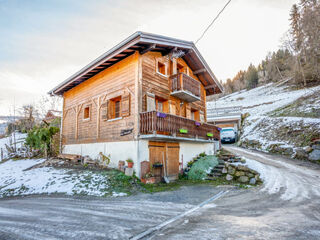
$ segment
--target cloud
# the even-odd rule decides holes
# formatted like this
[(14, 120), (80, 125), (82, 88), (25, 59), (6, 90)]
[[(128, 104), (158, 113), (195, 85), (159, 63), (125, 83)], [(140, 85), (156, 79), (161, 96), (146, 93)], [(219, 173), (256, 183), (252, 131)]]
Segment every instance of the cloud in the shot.
[[(195, 41), (225, 3), (224, 0), (211, 1), (207, 0), (191, 1), (184, 0), (172, 2), (167, 0), (105, 1), (94, 0), (89, 2), (80, 0), (60, 1), (0, 1), (0, 36), (7, 36), (0, 38), (0, 94), (2, 99), (0, 111), (5, 108), (3, 104), (11, 105), (13, 95), (18, 102), (32, 101), (42, 95), (103, 53), (137, 30), (141, 30), (189, 40)], [(238, 70), (246, 68), (252, 62), (256, 64), (270, 51), (275, 50), (279, 45), (279, 39), (288, 26), (289, 10), (294, 1), (257, 0), (234, 0), (197, 46), (219, 79), (225, 79), (234, 75)]]

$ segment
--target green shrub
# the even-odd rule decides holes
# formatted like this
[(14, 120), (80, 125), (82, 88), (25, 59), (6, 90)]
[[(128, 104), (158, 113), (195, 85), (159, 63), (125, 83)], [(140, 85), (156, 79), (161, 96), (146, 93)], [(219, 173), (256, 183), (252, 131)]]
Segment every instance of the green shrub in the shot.
[(33, 149), (37, 149), (39, 150), (47, 156), (50, 155), (52, 148), (51, 150), (51, 145), (52, 139), (55, 134), (59, 132), (59, 128), (55, 127), (34, 127), (33, 129), (29, 131), (26, 140), (26, 145), (32, 148)]
[(199, 160), (194, 163), (193, 164), (189, 172), (188, 173), (188, 179), (191, 180), (201, 180), (205, 179), (208, 173), (208, 171), (218, 165), (218, 160), (215, 156), (209, 155), (207, 156), (201, 157)]

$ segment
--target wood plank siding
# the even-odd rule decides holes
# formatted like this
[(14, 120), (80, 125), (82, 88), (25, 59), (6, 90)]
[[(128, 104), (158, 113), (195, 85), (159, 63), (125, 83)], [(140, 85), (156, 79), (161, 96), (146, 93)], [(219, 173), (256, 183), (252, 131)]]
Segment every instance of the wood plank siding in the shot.
[[(142, 111), (144, 112), (148, 111), (147, 106), (147, 99), (146, 97), (147, 93), (151, 93), (158, 97), (168, 101), (168, 105), (169, 104), (176, 107), (174, 112), (170, 112), (170, 108), (166, 108), (168, 110), (163, 112), (172, 113), (184, 117), (188, 117), (188, 112), (192, 109), (197, 110), (203, 114), (204, 118), (203, 120), (206, 121), (206, 96), (205, 90), (202, 84), (200, 84), (200, 101), (188, 103), (176, 97), (169, 95), (171, 94), (169, 80), (170, 76), (176, 74), (176, 69), (178, 65), (184, 69), (184, 73), (187, 74), (194, 79), (200, 82), (197, 76), (192, 73), (192, 71), (185, 61), (180, 58), (176, 61), (175, 60), (171, 61), (168, 56), (163, 56), (159, 53), (155, 52), (150, 52), (142, 56), (142, 96), (143, 94), (142, 103)], [(166, 76), (161, 75), (156, 71), (157, 67), (157, 62), (163, 62), (167, 67), (168, 71)]]
[[(139, 134), (140, 124), (139, 114), (143, 112), (159, 110), (166, 113), (202, 122), (206, 122), (206, 90), (201, 82), (184, 60), (180, 58), (171, 60), (169, 55), (164, 56), (159, 52), (148, 52), (141, 55), (137, 50), (134, 54), (129, 56), (67, 91), (63, 95), (64, 99), (63, 114), (63, 144), (104, 142), (127, 141), (135, 139)], [(195, 81), (200, 83), (200, 93), (196, 95), (201, 99), (194, 102), (187, 102), (177, 97), (171, 95), (170, 76), (179, 73), (183, 72), (186, 79), (190, 81)], [(122, 134), (122, 131), (133, 129), (127, 134)], [(148, 104), (148, 95), (153, 97)], [(199, 85), (193, 83), (188, 88)], [(158, 69), (160, 65), (162, 69)]]
[[(133, 133), (124, 136), (120, 136), (121, 130), (134, 128), (135, 122), (135, 107), (135, 80), (137, 76), (136, 71), (138, 63), (139, 53), (132, 55), (103, 71), (77, 86), (64, 93), (63, 120), (63, 144), (83, 143), (115, 141), (126, 141), (134, 139)], [(120, 119), (109, 119), (104, 117), (104, 111), (108, 111), (107, 106), (109, 100), (119, 97), (123, 99), (123, 103), (120, 107)], [(84, 120), (84, 109), (89, 106), (89, 118)]]

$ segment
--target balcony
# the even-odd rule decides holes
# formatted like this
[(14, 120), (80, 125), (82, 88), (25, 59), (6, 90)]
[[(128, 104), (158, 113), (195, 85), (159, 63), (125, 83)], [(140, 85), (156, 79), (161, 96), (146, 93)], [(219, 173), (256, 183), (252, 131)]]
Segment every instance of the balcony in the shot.
[(220, 140), (220, 133), (217, 127), (213, 125), (205, 123), (201, 123), (196, 121), (178, 116), (159, 112), (155, 111), (140, 113), (140, 132), (141, 138), (149, 138), (181, 140), (191, 141), (208, 142), (213, 142), (213, 140)]
[(192, 102), (199, 101), (200, 99), (200, 82), (191, 77), (184, 73), (180, 73), (170, 76), (170, 85), (171, 95), (179, 98), (187, 102)]

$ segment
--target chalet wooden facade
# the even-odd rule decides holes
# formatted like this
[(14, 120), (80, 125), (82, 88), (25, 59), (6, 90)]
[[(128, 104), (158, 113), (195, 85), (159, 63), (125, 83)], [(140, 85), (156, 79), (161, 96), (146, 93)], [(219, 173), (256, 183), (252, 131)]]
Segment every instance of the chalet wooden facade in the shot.
[(63, 96), (63, 111), (61, 135), (64, 153), (89, 155), (93, 158), (97, 157), (100, 152), (111, 155), (111, 165), (117, 166), (119, 160), (134, 159), (136, 173), (141, 176), (140, 162), (145, 161), (164, 163), (163, 173), (176, 178), (181, 164), (185, 165), (197, 154), (202, 152), (213, 153), (219, 140), (219, 130), (214, 126), (206, 123), (206, 96), (221, 92), (221, 87), (208, 66), (193, 43), (148, 33), (137, 32), (95, 60), (52, 90), (50, 94)]

